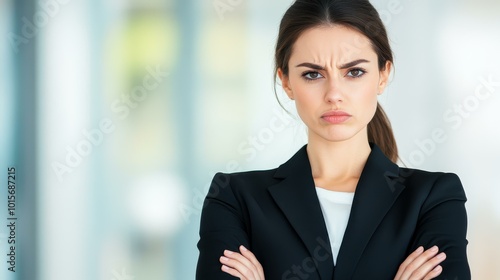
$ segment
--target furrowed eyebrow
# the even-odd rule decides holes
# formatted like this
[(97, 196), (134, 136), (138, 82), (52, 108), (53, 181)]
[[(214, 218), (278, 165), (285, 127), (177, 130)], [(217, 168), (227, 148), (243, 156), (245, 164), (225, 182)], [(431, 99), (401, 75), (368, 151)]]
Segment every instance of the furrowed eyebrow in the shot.
[(296, 66), (297, 67), (306, 67), (311, 68), (317, 70), (324, 70), (324, 67), (321, 66), (316, 64), (310, 63), (302, 63)]
[(356, 60), (346, 63), (342, 65), (340, 65), (339, 69), (343, 69), (350, 68), (357, 65), (361, 63), (367, 63), (371, 62), (365, 59), (359, 59), (357, 60)]
[[(363, 63), (367, 63), (371, 62), (365, 59), (359, 59), (340, 65), (339, 69), (345, 69), (350, 68), (359, 64)], [(295, 67), (306, 67), (317, 70), (324, 70), (326, 69), (322, 66), (316, 64), (310, 63), (305, 62), (298, 65)]]

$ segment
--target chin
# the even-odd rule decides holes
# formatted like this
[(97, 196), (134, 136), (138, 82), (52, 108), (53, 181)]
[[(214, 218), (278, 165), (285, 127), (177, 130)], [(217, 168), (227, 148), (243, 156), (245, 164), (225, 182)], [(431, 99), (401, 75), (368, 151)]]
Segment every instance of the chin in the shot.
[(326, 138), (324, 139), (330, 142), (337, 143), (347, 141), (353, 138), (351, 137), (329, 137), (331, 138)]
[(327, 141), (332, 142), (340, 142), (347, 141), (353, 138), (354, 136), (354, 134), (339, 134), (335, 135), (327, 135), (323, 137), (321, 137)]
[(356, 138), (357, 135), (358, 137), (361, 130), (345, 129), (334, 129), (336, 130), (331, 130), (325, 133), (325, 132), (321, 133), (317, 133), (318, 136), (323, 139), (329, 142), (342, 142), (350, 140)]

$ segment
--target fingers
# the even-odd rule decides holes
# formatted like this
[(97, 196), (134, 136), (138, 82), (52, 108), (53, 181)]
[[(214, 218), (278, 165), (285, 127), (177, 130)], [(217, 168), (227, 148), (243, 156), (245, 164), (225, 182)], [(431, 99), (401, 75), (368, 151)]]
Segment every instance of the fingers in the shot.
[(442, 271), (442, 267), (439, 264), (446, 259), (446, 255), (443, 251), (437, 255), (426, 262), (418, 269), (414, 272), (410, 278), (411, 279), (423, 279), (425, 280), (432, 279), (440, 275)]
[(262, 267), (253, 254), (248, 250), (240, 247), (240, 249), (245, 255), (227, 250), (224, 251), (224, 256), (220, 256), (220, 262), (223, 264), (221, 268), (223, 271), (233, 276), (248, 280), (264, 280)]
[(446, 257), (445, 253), (438, 254), (439, 250), (437, 246), (432, 247), (424, 252), (422, 247), (420, 247), (407, 257), (407, 258), (401, 265), (395, 278), (397, 280), (411, 280), (432, 279), (438, 276), (442, 271), (442, 267), (438, 266)]
[(222, 265), (221, 270), (231, 275), (239, 278), (240, 279), (245, 279), (237, 270), (227, 266), (228, 265)]
[(420, 246), (406, 258), (404, 262), (401, 264), (395, 277), (395, 280), (399, 280), (404, 278), (402, 278), (403, 273), (408, 265), (419, 256), (423, 253), (424, 249), (422, 246)]
[(442, 266), (439, 265), (437, 266), (423, 278), (425, 280), (429, 280), (434, 278), (440, 275), (442, 271)]
[(242, 245), (240, 247), (240, 251), (244, 257), (245, 257), (256, 267), (260, 278), (263, 279), (264, 279), (264, 274), (263, 269), (261, 265), (258, 261), (254, 254), (249, 250), (247, 249)]

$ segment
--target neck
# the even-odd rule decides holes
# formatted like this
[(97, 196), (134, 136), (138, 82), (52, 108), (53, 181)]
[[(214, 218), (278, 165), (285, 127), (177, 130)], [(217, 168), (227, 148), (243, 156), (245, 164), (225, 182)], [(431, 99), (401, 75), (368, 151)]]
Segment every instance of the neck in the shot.
[(333, 142), (324, 140), (323, 138), (309, 136), (307, 151), (311, 167), (313, 178), (318, 181), (341, 182), (345, 182), (346, 180), (359, 179), (367, 159), (371, 151), (366, 133), (360, 135), (344, 141)]

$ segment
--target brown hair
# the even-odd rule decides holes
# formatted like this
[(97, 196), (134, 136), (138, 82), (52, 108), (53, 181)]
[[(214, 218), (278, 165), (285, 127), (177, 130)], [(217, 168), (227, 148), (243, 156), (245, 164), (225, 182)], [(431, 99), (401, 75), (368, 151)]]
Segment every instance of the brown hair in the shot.
[[(281, 69), (284, 75), (288, 75), (288, 64), (292, 51), (293, 45), (300, 35), (306, 30), (317, 26), (326, 25), (341, 25), (355, 29), (365, 35), (371, 42), (371, 44), (378, 57), (378, 65), (380, 70), (384, 70), (388, 61), (393, 63), (393, 57), (386, 30), (376, 9), (372, 6), (368, 0), (296, 0), (286, 12), (281, 20), (275, 53), (275, 64), (274, 77), (276, 81), (278, 69)], [(398, 153), (396, 143), (390, 122), (380, 104), (377, 104), (377, 108), (374, 116), (368, 125), (368, 140), (378, 145), (386, 156), (394, 162), (398, 160)]]

